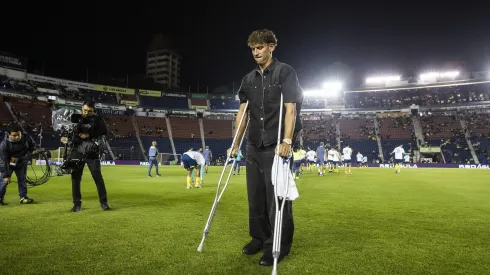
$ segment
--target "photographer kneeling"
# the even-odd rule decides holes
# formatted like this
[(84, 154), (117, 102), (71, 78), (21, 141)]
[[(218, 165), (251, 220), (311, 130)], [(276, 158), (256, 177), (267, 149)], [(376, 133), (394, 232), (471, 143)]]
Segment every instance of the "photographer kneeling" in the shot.
[(18, 125), (11, 125), (8, 129), (8, 134), (0, 144), (0, 171), (1, 175), (0, 188), (0, 205), (5, 205), (4, 198), (7, 186), (10, 182), (11, 175), (14, 171), (17, 177), (19, 195), (21, 204), (31, 204), (34, 200), (27, 197), (27, 189), (26, 176), (28, 163), (35, 149), (35, 144), (31, 138), (26, 134), (22, 132), (22, 128)]
[(81, 129), (78, 133), (78, 137), (74, 137), (72, 151), (70, 155), (70, 159), (79, 159), (79, 163), (73, 169), (71, 173), (72, 183), (72, 195), (74, 205), (70, 212), (77, 212), (82, 210), (81, 206), (82, 202), (81, 189), (80, 185), (85, 163), (86, 163), (91, 173), (97, 187), (100, 204), (103, 210), (109, 210), (110, 208), (107, 202), (107, 195), (104, 181), (101, 172), (100, 155), (99, 144), (101, 144), (98, 139), (107, 133), (107, 128), (103, 119), (95, 113), (95, 102), (91, 100), (86, 100), (82, 106), (82, 115), (80, 119), (78, 127)]

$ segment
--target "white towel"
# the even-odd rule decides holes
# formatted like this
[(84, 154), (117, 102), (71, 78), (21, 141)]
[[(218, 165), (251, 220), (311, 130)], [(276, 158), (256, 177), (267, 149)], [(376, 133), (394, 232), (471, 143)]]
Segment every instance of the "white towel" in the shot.
[[(298, 198), (299, 194), (291, 171), (290, 170), (290, 163), (292, 160), (292, 158), (283, 158), (277, 154), (276, 154), (274, 158), (272, 169), (272, 182), (274, 186), (278, 183), (277, 189), (277, 193), (276, 195), (282, 198), (286, 197), (286, 199), (292, 201)], [(286, 187), (289, 181), (289, 187), (286, 195)]]

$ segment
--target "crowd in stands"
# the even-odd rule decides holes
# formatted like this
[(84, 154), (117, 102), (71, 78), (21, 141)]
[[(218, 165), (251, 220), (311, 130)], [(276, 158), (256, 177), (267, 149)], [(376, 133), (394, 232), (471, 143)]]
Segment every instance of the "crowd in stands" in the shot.
[[(411, 116), (378, 117), (379, 135), (376, 134), (374, 118), (363, 115), (353, 117), (341, 116), (318, 112), (302, 116), (303, 128), (302, 138), (304, 145), (315, 149), (321, 141), (328, 145), (336, 146), (348, 143), (373, 161), (382, 161), (379, 157), (377, 139), (380, 138), (385, 160), (390, 158), (392, 148), (401, 144), (410, 152), (418, 148)], [(445, 163), (475, 163), (465, 135), (469, 137), (479, 160), (483, 163), (489, 163), (490, 127), (489, 111), (469, 111), (456, 114), (426, 112), (420, 118), (425, 145), (441, 146)], [(345, 94), (345, 106), (349, 108), (384, 108), (407, 107), (413, 104), (422, 105), (442, 105), (481, 102), (490, 100), (489, 92), (490, 84), (482, 84), (466, 85), (384, 92), (355, 92)], [(156, 140), (165, 147), (166, 152), (172, 151), (165, 119), (153, 117), (136, 117), (135, 126), (130, 116), (111, 115), (105, 117), (109, 131), (109, 141), (123, 152), (115, 155), (125, 158), (123, 150), (129, 150), (131, 155), (146, 154), (141, 149), (135, 137), (139, 133), (144, 143), (144, 148), (148, 147), (152, 140)], [(61, 98), (83, 100), (90, 98), (103, 103), (116, 103), (118, 99), (138, 101), (137, 95), (121, 95), (39, 82), (15, 79), (0, 75), (0, 88), (7, 91), (14, 91), (31, 95), (46, 94), (53, 90), (58, 91)], [(11, 102), (12, 111), (26, 130), (34, 136), (43, 136), (43, 142), (51, 140), (53, 146), (59, 147), (59, 134), (51, 130), (51, 105), (37, 100), (6, 100)], [(159, 97), (139, 96), (141, 106), (151, 108), (188, 109), (195, 105), (203, 106), (208, 105), (212, 109), (236, 109), (240, 106), (238, 101), (229, 97), (215, 97), (207, 101), (199, 98), (190, 100), (186, 97)], [(196, 118), (170, 117), (176, 150), (181, 153), (191, 148), (197, 149), (202, 147), (200, 125)], [(214, 156), (225, 157), (226, 147), (233, 137), (233, 119), (212, 119), (204, 117), (203, 122), (204, 139), (206, 143), (218, 149)], [(326, 100), (315, 98), (305, 98), (302, 109), (320, 109), (328, 107)], [(5, 108), (1, 96), (0, 123), (3, 128), (13, 121), (9, 110)], [(462, 128), (461, 119), (466, 121), (466, 127)]]
[(346, 108), (394, 108), (407, 107), (413, 104), (421, 106), (428, 106), (449, 105), (490, 101), (490, 83), (482, 83), (480, 84), (454, 86), (448, 86), (433, 88), (421, 88), (410, 90), (388, 91), (364, 92), (351, 92), (345, 94), (345, 104)]

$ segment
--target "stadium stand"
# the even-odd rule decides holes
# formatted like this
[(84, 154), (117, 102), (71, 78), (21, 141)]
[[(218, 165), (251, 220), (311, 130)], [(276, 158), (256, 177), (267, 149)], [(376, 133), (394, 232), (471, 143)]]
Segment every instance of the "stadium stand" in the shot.
[(208, 105), (207, 101), (206, 99), (202, 99), (192, 98), (190, 101), (191, 106), (207, 107)]
[(347, 145), (348, 143), (353, 150), (355, 155), (360, 151), (362, 155), (367, 157), (369, 161), (376, 160), (378, 155), (378, 148), (376, 139), (374, 126), (374, 122), (373, 118), (361, 117), (356, 117), (352, 118), (346, 117), (342, 117), (339, 121), (340, 125), (340, 129), (343, 146)]
[(487, 109), (481, 111), (469, 111), (462, 114), (461, 118), (465, 120), (467, 128), (463, 129), (468, 133), (471, 138), (471, 141), (475, 151), (479, 159), (482, 164), (490, 164), (490, 114)]
[(464, 136), (464, 132), (461, 126), (461, 124), (458, 118), (455, 114), (439, 113), (428, 113), (421, 116), (421, 124), (425, 138), (425, 142), (433, 146), (441, 146), (446, 163), (474, 163), (468, 145)]
[[(355, 111), (384, 110), (385, 114), (389, 110), (394, 110), (393, 115), (404, 113), (406, 117), (388, 117), (378, 118), (380, 139), (385, 161), (389, 160), (391, 152), (395, 146), (402, 144), (408, 152), (417, 149), (414, 126), (409, 112), (402, 112), (400, 108), (406, 108), (415, 104), (423, 107), (436, 108), (420, 112), (421, 129), (427, 145), (441, 146), (445, 162), (474, 163), (471, 149), (465, 137), (466, 132), (471, 138), (471, 143), (481, 163), (489, 163), (490, 127), (487, 110), (477, 111), (454, 112), (442, 111), (441, 107), (449, 107), (487, 104), (490, 99), (490, 83), (464, 83), (449, 86), (412, 88), (414, 89), (368, 92), (348, 92), (334, 103), (320, 98), (306, 97), (303, 103), (303, 110), (329, 108), (330, 104), (344, 104), (343, 109), (351, 112), (333, 117), (331, 111), (309, 112), (302, 114), (303, 130), (302, 135), (304, 146), (314, 149), (322, 142), (328, 145), (336, 146), (340, 137), (342, 144), (350, 144), (355, 152), (359, 151), (373, 161), (378, 157), (378, 148), (373, 119)], [(114, 93), (88, 83), (78, 82), (75, 86), (64, 80), (47, 80), (42, 76), (31, 75), (26, 79), (8, 77), (0, 74), (0, 91), (13, 92), (31, 96), (31, 99), (19, 99), (8, 95), (6, 99), (16, 117), (29, 129), (31, 135), (38, 135), (42, 132), (44, 146), (56, 148), (60, 146), (58, 134), (52, 131), (51, 118), (52, 106), (44, 99), (35, 99), (36, 96), (54, 94), (66, 100), (82, 101), (89, 98), (103, 104), (116, 104), (120, 100), (139, 102), (135, 124), (129, 115), (120, 113), (116, 114), (110, 112), (103, 115), (107, 122), (110, 133), (109, 139), (115, 155), (119, 159), (143, 159), (152, 141), (157, 141), (161, 152), (173, 152), (165, 118), (144, 116), (155, 109), (180, 110), (191, 112), (187, 114), (170, 114), (171, 129), (176, 151), (179, 155), (191, 148), (196, 150), (203, 147), (199, 121), (190, 109), (194, 106), (202, 106), (214, 110), (237, 110), (240, 102), (231, 95), (211, 95), (204, 99), (200, 97), (188, 99), (186, 94), (157, 97)], [(214, 156), (224, 158), (232, 140), (234, 123), (231, 117), (221, 118), (205, 114), (203, 120), (205, 144), (211, 147)], [(0, 123), (4, 129), (13, 119), (1, 96)], [(141, 138), (142, 149), (136, 137), (136, 130)], [(466, 122), (465, 130), (461, 125)]]

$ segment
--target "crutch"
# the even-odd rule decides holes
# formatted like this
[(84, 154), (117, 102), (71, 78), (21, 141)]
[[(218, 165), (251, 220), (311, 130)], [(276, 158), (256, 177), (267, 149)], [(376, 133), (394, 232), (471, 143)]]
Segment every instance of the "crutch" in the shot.
[[(220, 186), (226, 169), (231, 156), (231, 151), (228, 155), (217, 186), (216, 195), (206, 224), (204, 230), (202, 239), (197, 249), (198, 252), (202, 252), (205, 240), (209, 232), (215, 213), (218, 204), (229, 182), (233, 168), (236, 162), (236, 157), (234, 160), (230, 170), (225, 184), (220, 194)], [(239, 133), (244, 118), (247, 111), (248, 106), (249, 102), (247, 101), (245, 108), (239, 123), (234, 137), (232, 142), (232, 146), (234, 145), (237, 137), (237, 133)], [(238, 148), (241, 148), (242, 143), (244, 139), (246, 130), (247, 130), (249, 120), (248, 120)]]
[[(273, 266), (272, 275), (277, 275), (277, 265), (280, 255), (282, 228), (283, 210), (287, 199), (289, 188), (289, 173), (286, 180), (286, 193), (282, 200), (281, 206), (279, 210), (278, 187), (279, 183), (278, 183), (276, 178), (274, 189), (275, 205), (276, 210), (275, 217), (273, 244), (272, 254), (274, 259)], [(279, 125), (277, 143), (277, 151), (281, 143), (282, 116), (283, 110), (283, 96), (281, 92)], [(276, 176), (277, 177), (280, 165), (276, 165)], [(287, 156), (290, 158), (290, 155)], [(290, 152), (287, 153), (290, 154)]]

